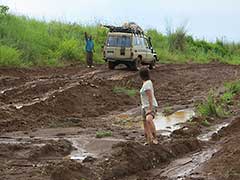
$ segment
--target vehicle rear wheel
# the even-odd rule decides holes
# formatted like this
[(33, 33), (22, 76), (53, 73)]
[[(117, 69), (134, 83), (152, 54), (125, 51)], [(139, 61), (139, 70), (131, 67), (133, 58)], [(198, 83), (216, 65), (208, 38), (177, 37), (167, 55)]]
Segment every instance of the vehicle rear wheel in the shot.
[(108, 68), (112, 70), (115, 68), (115, 63), (110, 61), (108, 61)]

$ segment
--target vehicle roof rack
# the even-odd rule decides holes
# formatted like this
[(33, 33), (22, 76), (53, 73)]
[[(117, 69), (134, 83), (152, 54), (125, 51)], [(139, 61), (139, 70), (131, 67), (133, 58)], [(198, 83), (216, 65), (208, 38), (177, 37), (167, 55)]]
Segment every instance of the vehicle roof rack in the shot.
[(143, 31), (139, 26), (134, 23), (126, 23), (122, 26), (118, 26), (104, 25), (104, 27), (108, 28), (110, 32), (119, 32), (128, 33), (132, 33), (142, 35), (144, 35), (144, 32)]

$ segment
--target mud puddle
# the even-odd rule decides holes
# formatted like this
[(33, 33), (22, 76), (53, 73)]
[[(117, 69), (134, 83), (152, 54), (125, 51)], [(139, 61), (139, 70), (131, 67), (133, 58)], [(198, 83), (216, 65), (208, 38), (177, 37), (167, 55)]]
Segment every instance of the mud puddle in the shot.
[[(9, 133), (8, 135), (4, 137), (0, 137), (0, 144), (10, 144), (15, 145), (22, 144), (41, 147), (42, 146), (46, 145), (49, 141), (54, 141), (65, 140), (71, 143), (74, 150), (65, 158), (70, 159), (82, 161), (86, 158), (89, 157), (94, 158), (98, 158), (102, 157), (111, 153), (112, 147), (114, 145), (120, 142), (123, 142), (127, 140), (109, 138), (105, 138), (99, 139), (85, 135), (66, 135), (63, 137), (59, 137), (55, 135), (52, 129), (46, 129), (44, 130), (40, 130), (39, 132), (35, 132), (37, 136), (32, 137), (32, 138), (27, 135), (26, 136), (22, 135), (22, 136), (19, 135), (20, 133), (13, 134), (12, 137)], [(41, 135), (40, 133), (45, 133)]]
[[(156, 127), (156, 129), (161, 135), (170, 136), (170, 135), (173, 131), (178, 129), (182, 127), (180, 126), (195, 116), (195, 113), (193, 109), (181, 109), (183, 110), (179, 110), (172, 114), (168, 116), (165, 116), (162, 112), (158, 112), (154, 120), (154, 123)], [(137, 109), (134, 109), (130, 110), (123, 114), (120, 114), (114, 118), (116, 118), (116, 125), (126, 128), (139, 128), (143, 129), (142, 116), (139, 116), (140, 112), (138, 107)]]
[(194, 115), (195, 117), (195, 113), (193, 109), (183, 109), (185, 110), (181, 110), (177, 111), (171, 115), (169, 116), (164, 116), (164, 114), (162, 113), (158, 113), (154, 121), (154, 123), (156, 127), (157, 131), (161, 132), (162, 135), (170, 135), (173, 131), (178, 129), (181, 128), (181, 124), (185, 123), (186, 122), (192, 118)]
[(86, 157), (99, 158), (107, 155), (111, 152), (113, 145), (114, 145), (120, 142), (124, 142), (126, 140), (116, 139), (107, 138), (105, 139), (86, 139), (72, 138), (67, 139), (67, 140), (73, 143), (73, 147), (77, 150), (75, 150), (67, 157), (71, 159), (83, 161)]
[(164, 169), (158, 169), (152, 170), (151, 174), (155, 177), (162, 177), (167, 178), (171, 180), (184, 180), (185, 178), (190, 176), (194, 174), (195, 173), (194, 170), (200, 167), (203, 163), (207, 161), (212, 157), (214, 153), (216, 153), (219, 149), (218, 147), (214, 147), (214, 148), (207, 149), (203, 151), (199, 152), (196, 153), (190, 156), (187, 156), (180, 159), (178, 159), (169, 164), (169, 166)]

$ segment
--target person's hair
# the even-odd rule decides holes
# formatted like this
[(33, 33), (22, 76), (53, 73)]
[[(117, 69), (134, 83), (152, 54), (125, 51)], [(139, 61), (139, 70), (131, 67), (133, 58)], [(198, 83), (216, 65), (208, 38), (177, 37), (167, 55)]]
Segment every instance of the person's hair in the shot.
[(150, 76), (148, 68), (143, 67), (143, 69), (142, 67), (139, 71), (140, 78), (144, 81), (150, 80)]

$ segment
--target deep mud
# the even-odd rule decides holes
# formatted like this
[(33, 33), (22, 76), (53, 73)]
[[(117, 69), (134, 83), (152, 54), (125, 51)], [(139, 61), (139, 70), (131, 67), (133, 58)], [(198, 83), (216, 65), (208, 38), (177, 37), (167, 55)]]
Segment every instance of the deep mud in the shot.
[[(103, 65), (98, 66), (94, 69), (88, 69), (80, 65), (62, 68), (38, 68), (32, 69), (0, 68), (0, 179), (9, 180), (69, 180), (84, 179), (89, 180), (104, 179), (135, 180), (171, 179), (178, 178), (173, 175), (178, 171), (181, 178), (194, 178), (193, 174), (198, 174), (200, 178), (206, 179), (210, 178), (235, 179), (239, 178), (239, 161), (232, 161), (239, 158), (239, 148), (238, 121), (233, 121), (234, 125), (225, 128), (218, 133), (209, 134), (210, 128), (204, 128), (200, 124), (196, 125), (186, 123), (178, 129), (170, 129), (171, 136), (164, 136), (160, 131), (158, 138), (161, 143), (156, 146), (143, 146), (144, 134), (140, 124), (141, 122), (137, 110), (130, 116), (124, 112), (139, 106), (139, 95), (131, 97), (125, 94), (114, 93), (113, 89), (117, 86), (138, 89), (142, 86), (137, 73), (121, 69), (110, 71)], [(151, 73), (158, 102), (162, 111), (174, 107), (179, 107), (171, 111), (186, 109), (205, 97), (211, 88), (218, 88), (226, 82), (238, 79), (240, 74), (240, 67), (215, 63), (203, 65), (193, 64), (171, 65), (158, 65)], [(113, 134), (110, 139), (95, 140), (96, 131), (109, 131)], [(182, 159), (179, 164), (186, 162), (185, 166), (181, 170), (173, 168), (175, 160), (178, 164), (178, 158)], [(207, 137), (207, 139), (217, 151), (209, 151), (209, 142), (201, 142), (199, 137)], [(79, 161), (70, 160), (74, 152)], [(213, 141), (208, 137), (213, 134)], [(231, 166), (224, 166), (226, 161)], [(224, 119), (218, 123), (225, 123)], [(202, 161), (196, 165), (195, 161)], [(177, 119), (173, 114), (172, 119)], [(191, 166), (191, 171), (187, 168)]]

